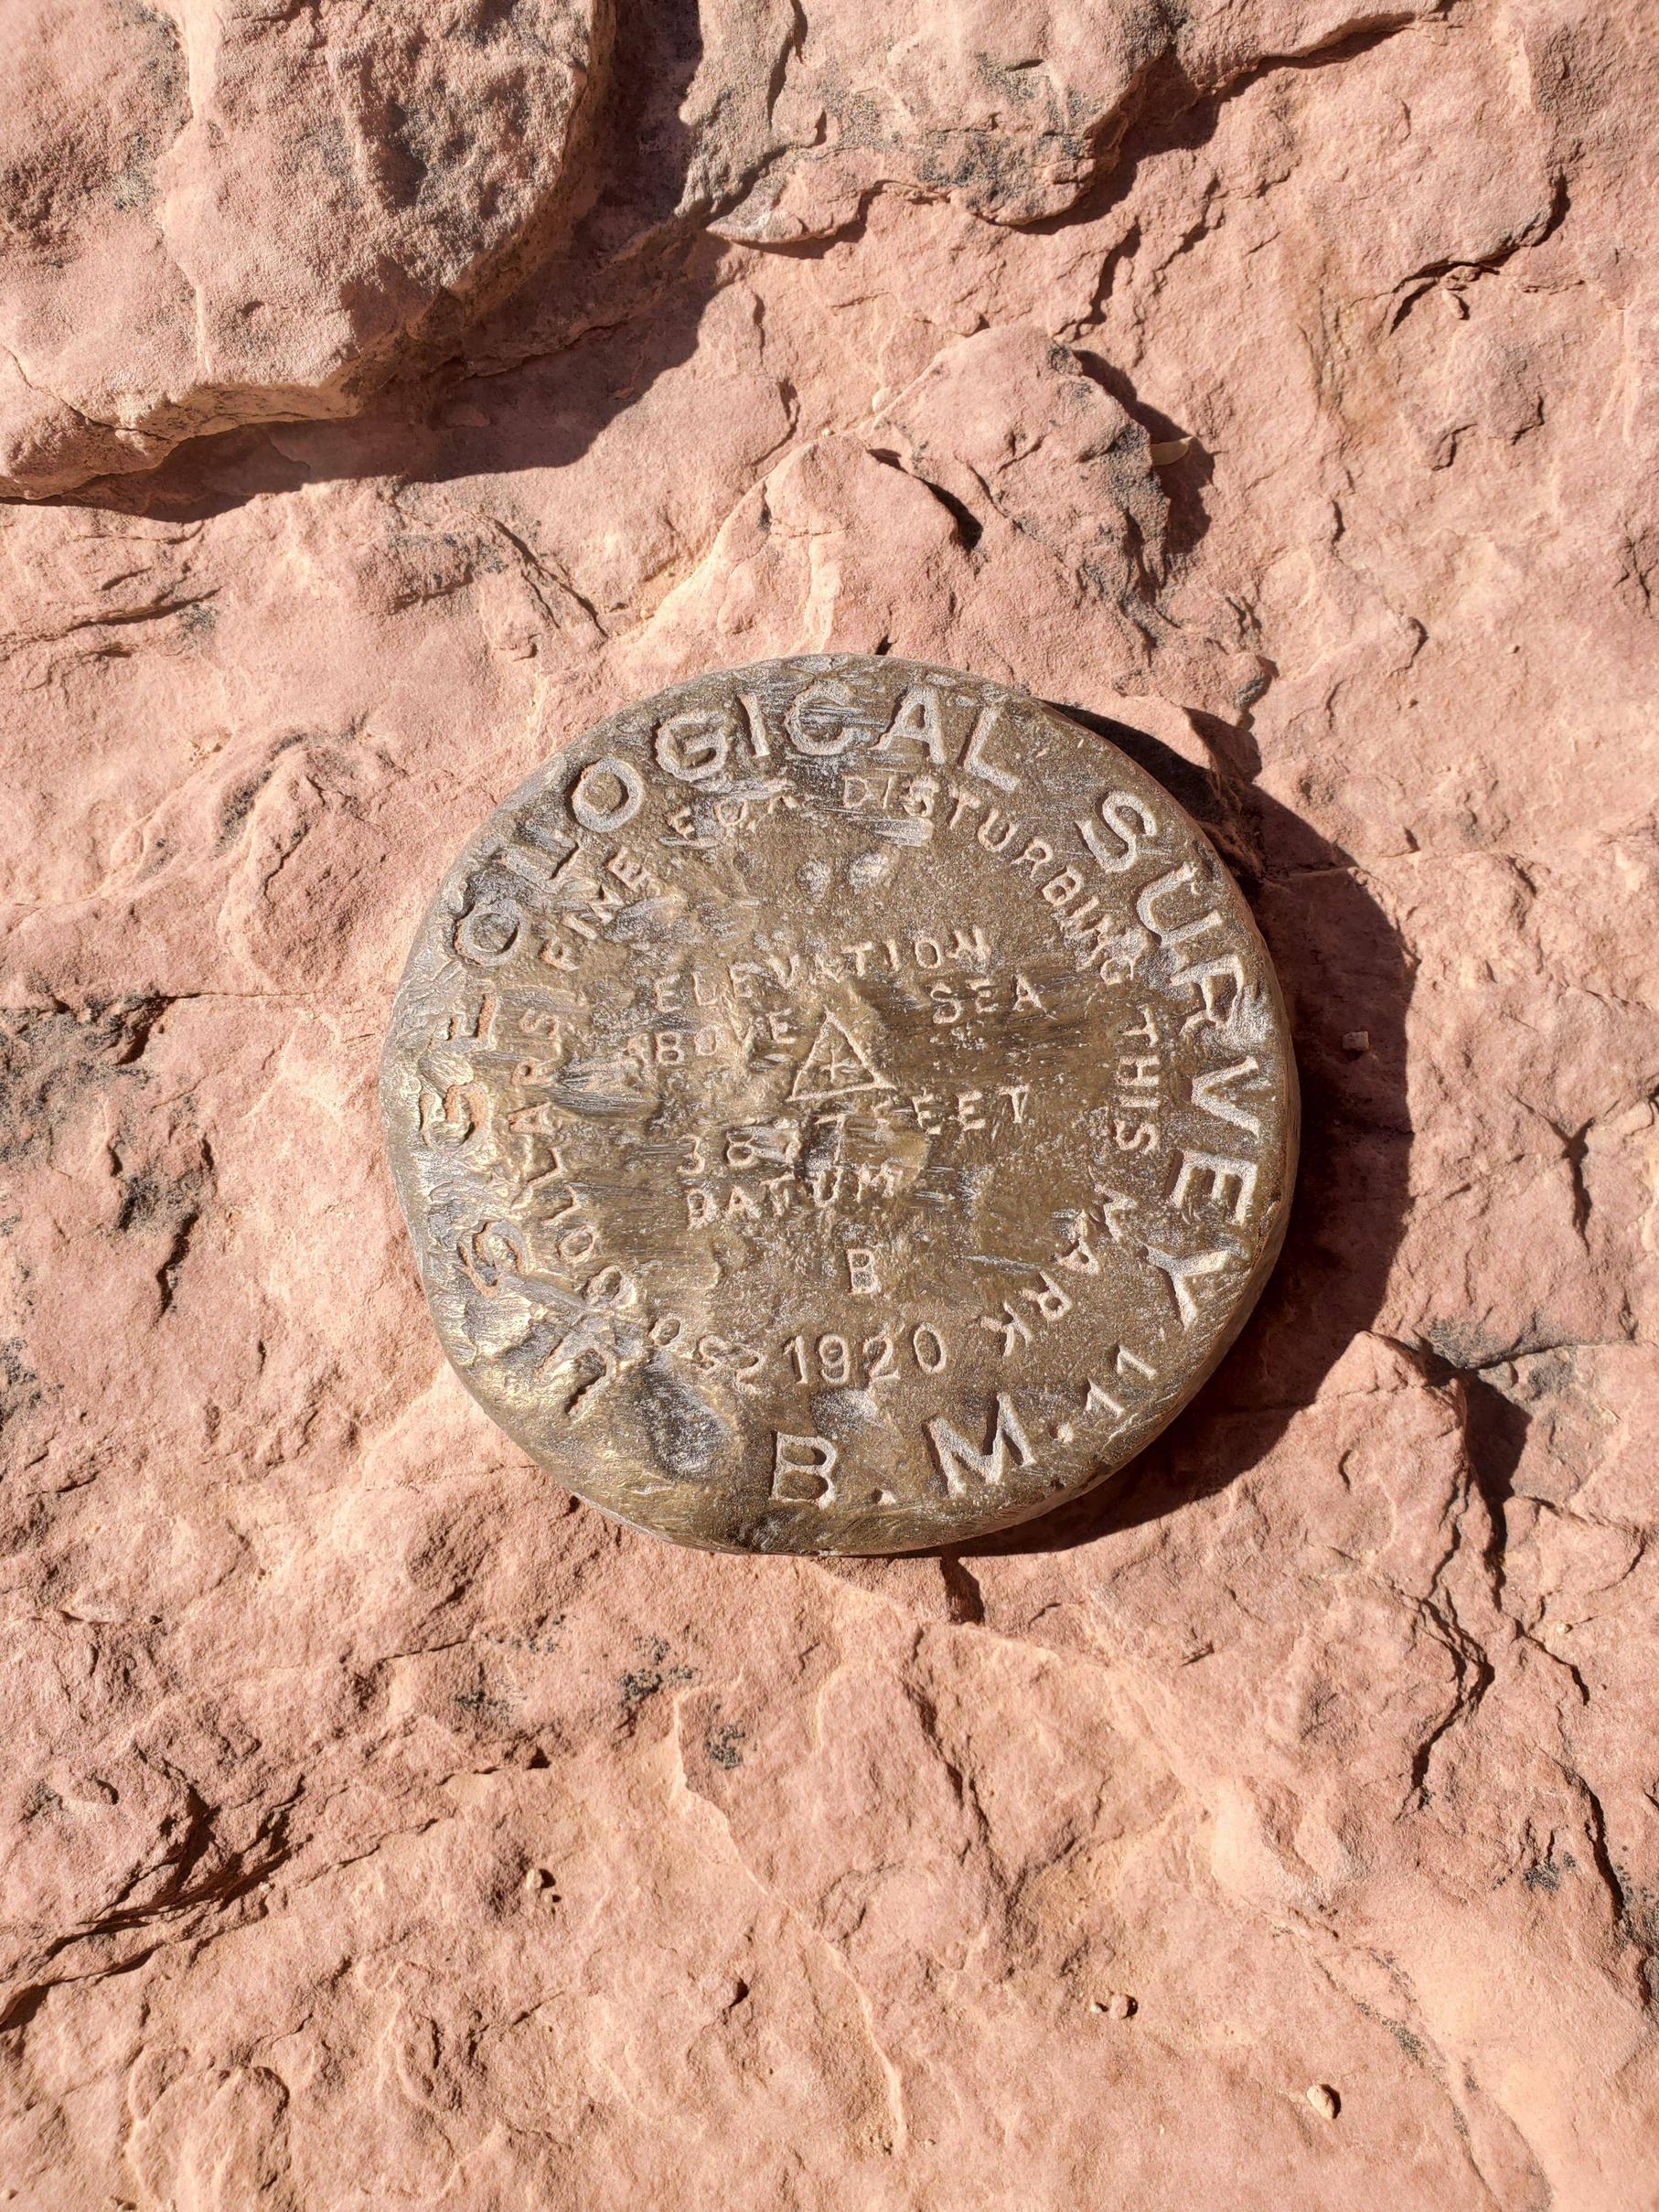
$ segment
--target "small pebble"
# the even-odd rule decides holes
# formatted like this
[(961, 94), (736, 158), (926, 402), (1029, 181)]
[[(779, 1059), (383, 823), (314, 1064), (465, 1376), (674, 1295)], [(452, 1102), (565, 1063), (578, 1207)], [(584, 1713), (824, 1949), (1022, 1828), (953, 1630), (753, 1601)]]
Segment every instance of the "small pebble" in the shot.
[(1335, 2091), (1328, 2085), (1315, 2084), (1309, 2087), (1306, 2091), (1307, 2101), (1318, 2116), (1327, 2121), (1334, 2120), (1340, 2109), (1340, 2100)]
[(1118, 1993), (1111, 1997), (1108, 2007), (1109, 2016), (1118, 2020), (1125, 2020), (1132, 2016), (1136, 2009), (1135, 2000), (1127, 1993)]
[(1365, 1030), (1356, 1030), (1344, 1033), (1343, 1040), (1343, 1049), (1351, 1053), (1363, 1053), (1370, 1050), (1370, 1033)]
[(538, 1867), (530, 1867), (524, 1875), (524, 1887), (530, 1892), (540, 1892), (548, 1886), (551, 1878), (544, 1869)]

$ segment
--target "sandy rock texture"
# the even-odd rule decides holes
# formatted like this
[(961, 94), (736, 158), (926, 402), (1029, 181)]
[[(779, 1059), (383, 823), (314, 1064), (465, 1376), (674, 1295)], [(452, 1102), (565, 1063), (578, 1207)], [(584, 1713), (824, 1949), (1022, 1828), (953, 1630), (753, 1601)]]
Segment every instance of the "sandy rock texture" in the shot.
[[(0, 285), (12, 504), (0, 512), (7, 766), (0, 1127), (2, 1699), (0, 2199), (29, 2212), (380, 2212), (383, 2207), (886, 2212), (1640, 2212), (1659, 2203), (1658, 1024), (1656, 1021), (1654, 22), (1640, 5), (1040, 5), (881, 11), (800, 0), (494, 6), (17, 7)], [(1308, 1122), (1300, 1198), (1275, 1285), (1226, 1369), (1154, 1451), (1070, 1515), (959, 1556), (837, 1566), (675, 1553), (569, 1503), (496, 1434), (439, 1359), (383, 1170), (373, 1086), (380, 1031), (412, 926), (461, 836), (565, 736), (632, 696), (709, 665), (830, 647), (961, 664), (1108, 721), (1229, 850), (1292, 999)]]
[(5, 32), (12, 83), (0, 136), (0, 494), (48, 495), (108, 471), (149, 467), (181, 440), (245, 422), (348, 413), (392, 370), (442, 351), (466, 316), (541, 255), (568, 201), (566, 165), (608, 43), (605, 0), (9, 0)]

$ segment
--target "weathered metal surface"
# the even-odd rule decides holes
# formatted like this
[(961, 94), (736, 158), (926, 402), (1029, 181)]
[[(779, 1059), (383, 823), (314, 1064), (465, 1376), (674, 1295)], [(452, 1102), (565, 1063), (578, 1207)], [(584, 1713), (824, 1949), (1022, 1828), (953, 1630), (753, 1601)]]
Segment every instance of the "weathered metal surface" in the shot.
[(467, 843), (422, 924), (395, 1005), (382, 1081), (391, 1157), (442, 1345), (481, 1405), (560, 1481), (606, 1511), (682, 1543), (749, 1551), (886, 1553), (949, 1544), (1032, 1517), (1111, 1474), (1201, 1386), (1249, 1311), (1281, 1242), (1296, 1153), (1296, 1085), (1283, 1008), (1264, 945), (1212, 847), (1165, 792), (1118, 751), (1029, 697), (969, 676), (882, 657), (810, 657), (709, 675), (626, 709), (545, 765)]

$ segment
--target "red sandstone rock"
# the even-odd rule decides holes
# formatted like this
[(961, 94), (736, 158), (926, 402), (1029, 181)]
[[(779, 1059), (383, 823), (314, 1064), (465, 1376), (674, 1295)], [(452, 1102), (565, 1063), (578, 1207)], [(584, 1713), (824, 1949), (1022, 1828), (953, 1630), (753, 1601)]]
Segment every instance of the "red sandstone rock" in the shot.
[[(10, 714), (0, 1135), (6, 1769), (0, 1828), (0, 2181), (31, 2209), (560, 2206), (1022, 2212), (1067, 2207), (1638, 2212), (1655, 2199), (1659, 1753), (1654, 1752), (1659, 1026), (1654, 979), (1652, 43), (1637, 16), (1539, 5), (1418, 20), (1266, 8), (1193, 11), (1137, 77), (1129, 11), (992, 12), (961, 38), (839, 11), (627, 12), (585, 154), (551, 120), (514, 158), (586, 213), (510, 299), (434, 341), (359, 418), (241, 432), (0, 521)], [(630, 696), (712, 662), (886, 641), (1108, 717), (1233, 853), (1293, 1000), (1309, 1127), (1298, 1213), (1265, 1306), (1219, 1376), (1172, 1434), (1095, 1501), (960, 1559), (805, 1565), (677, 1554), (569, 1503), (487, 1424), (436, 1352), (380, 1159), (372, 1071), (413, 919), (459, 839), (562, 738)], [(337, 353), (299, 225), (284, 347)], [(219, 415), (219, 401), (46, 474), (140, 462)], [(126, 276), (77, 336), (84, 362), (119, 363)], [(0, 277), (0, 315), (45, 312), (39, 264)], [(47, 184), (87, 174), (89, 124), (53, 141)], [(74, 236), (130, 267), (108, 195)], [(110, 112), (168, 112), (116, 69)], [(235, 35), (297, 38), (309, 10)]]
[(501, 291), (545, 250), (564, 201), (567, 157), (604, 45), (595, 0), (446, 0), (363, 8), (347, 0), (288, 6), (273, 0), (14, 0), (6, 37), (13, 79), (0, 134), (5, 224), (0, 270), (0, 491), (37, 497), (106, 471), (146, 467), (184, 438), (251, 422), (348, 412), (393, 369), (452, 339), (462, 314)]

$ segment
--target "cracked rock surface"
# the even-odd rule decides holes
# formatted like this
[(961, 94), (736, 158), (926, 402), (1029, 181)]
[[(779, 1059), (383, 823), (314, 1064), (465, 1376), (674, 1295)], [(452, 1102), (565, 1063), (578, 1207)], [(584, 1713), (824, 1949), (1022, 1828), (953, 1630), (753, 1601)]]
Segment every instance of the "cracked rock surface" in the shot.
[[(1005, 5), (872, 15), (809, 0), (595, 10), (570, 0), (386, 7), (23, 5), (3, 143), (1, 631), (8, 708), (0, 1071), (1, 2194), (29, 2212), (563, 2208), (1330, 2212), (1649, 2212), (1659, 2201), (1659, 1036), (1655, 984), (1654, 26), (1623, 7)], [(676, 1553), (565, 1500), (494, 1430), (439, 1358), (382, 1164), (373, 1076), (391, 991), (416, 918), (461, 838), (564, 738), (632, 697), (712, 665), (819, 648), (897, 652), (1020, 683), (1114, 730), (1222, 842), (1254, 904), (1291, 1001), (1307, 1113), (1305, 1163), (1285, 1257), (1246, 1338), (1176, 1428), (1095, 1499), (958, 1557), (833, 1564)]]

